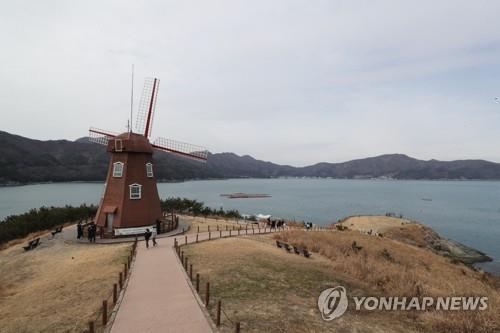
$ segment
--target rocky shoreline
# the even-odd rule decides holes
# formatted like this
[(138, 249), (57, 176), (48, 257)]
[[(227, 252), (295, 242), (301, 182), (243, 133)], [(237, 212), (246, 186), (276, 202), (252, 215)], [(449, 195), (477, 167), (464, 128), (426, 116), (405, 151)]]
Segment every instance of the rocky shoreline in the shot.
[(436, 241), (433, 241), (430, 245), (432, 250), (437, 253), (443, 256), (449, 257), (460, 262), (470, 265), (477, 263), (488, 262), (492, 261), (493, 259), (484, 253), (480, 251), (460, 243), (451, 239), (440, 238)]
[(437, 254), (468, 265), (493, 261), (493, 259), (486, 254), (476, 249), (472, 248), (454, 240), (442, 237), (431, 228), (419, 222), (406, 219), (402, 217), (388, 216), (352, 216), (341, 220), (341, 224), (349, 229), (358, 231), (364, 233), (374, 234), (406, 243), (422, 248), (426, 248)]

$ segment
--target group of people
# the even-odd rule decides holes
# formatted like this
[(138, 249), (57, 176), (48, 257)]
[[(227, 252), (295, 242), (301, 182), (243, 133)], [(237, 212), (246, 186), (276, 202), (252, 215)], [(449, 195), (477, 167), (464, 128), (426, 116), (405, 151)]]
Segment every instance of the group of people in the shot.
[(304, 222), (305, 227), (307, 231), (312, 229), (313, 227), (313, 223), (311, 222)]
[(275, 220), (271, 220), (271, 218), (268, 218), (267, 221), (267, 225), (272, 229), (279, 229), (284, 227), (285, 226), (285, 222), (283, 219)]
[[(89, 241), (89, 242), (94, 243), (96, 242), (96, 238), (97, 228), (96, 224), (93, 222), (89, 223), (91, 224), (87, 224), (87, 237)], [(77, 225), (77, 239), (80, 239), (84, 237), (84, 226), (80, 220)]]
[(158, 227), (153, 227), (151, 232), (149, 228), (147, 228), (144, 234), (146, 244), (146, 248), (149, 248), (149, 241), (151, 238), (153, 243), (153, 247), (157, 246), (156, 238), (157, 236), (157, 232), (156, 228)]
[[(84, 238), (84, 228), (87, 227), (87, 237), (90, 243), (95, 243), (96, 241), (97, 225), (92, 221), (91, 223), (84, 225), (81, 220), (77, 225), (77, 239), (80, 239)], [(157, 246), (156, 238), (158, 233), (157, 231), (161, 225), (161, 221), (157, 221), (156, 226), (152, 227), (152, 232), (148, 227), (145, 232), (144, 236), (146, 243), (146, 247), (149, 248), (149, 241), (152, 240), (153, 247)]]

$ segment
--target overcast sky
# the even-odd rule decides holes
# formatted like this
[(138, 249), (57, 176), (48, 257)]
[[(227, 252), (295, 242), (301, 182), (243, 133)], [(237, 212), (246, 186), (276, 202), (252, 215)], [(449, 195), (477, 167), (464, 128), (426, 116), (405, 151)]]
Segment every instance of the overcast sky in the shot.
[(130, 106), (130, 64), (135, 64), (135, 86), (136, 107), (145, 76), (157, 76), (161, 81), (152, 137), (163, 136), (206, 146), (213, 152), (229, 151), (279, 163), (306, 165), (321, 161), (335, 162), (387, 153), (403, 153), (422, 159), (454, 159), (479, 158), (500, 161), (500, 100), (500, 46), (500, 1), (401, 1), (273, 1), (96, 1), (19, 1), (2, 2), (0, 13), (0, 129), (36, 139), (75, 139), (87, 135), (89, 126), (125, 132)]

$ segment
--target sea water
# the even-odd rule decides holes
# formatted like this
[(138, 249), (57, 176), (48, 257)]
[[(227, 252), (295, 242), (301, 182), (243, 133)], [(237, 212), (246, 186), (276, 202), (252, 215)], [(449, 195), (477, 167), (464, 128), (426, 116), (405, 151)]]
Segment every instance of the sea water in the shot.
[[(480, 265), (486, 270), (500, 274), (500, 182), (490, 181), (425, 181), (369, 180), (308, 179), (243, 179), (192, 181), (176, 183), (159, 183), (158, 188), (161, 198), (180, 196), (200, 200), (212, 208), (237, 209), (244, 214), (270, 214), (274, 216), (307, 221), (323, 225), (349, 215), (380, 214), (392, 212), (423, 223), (431, 227), (445, 237), (453, 239), (486, 253), (494, 258), (495, 262)], [(82, 203), (97, 203), (103, 190), (103, 183), (61, 183), (6, 187), (0, 188), (0, 220), (11, 214), (17, 214), (42, 205), (49, 206), (78, 205)], [(230, 199), (219, 195), (236, 192), (271, 194), (270, 198), (240, 199)]]

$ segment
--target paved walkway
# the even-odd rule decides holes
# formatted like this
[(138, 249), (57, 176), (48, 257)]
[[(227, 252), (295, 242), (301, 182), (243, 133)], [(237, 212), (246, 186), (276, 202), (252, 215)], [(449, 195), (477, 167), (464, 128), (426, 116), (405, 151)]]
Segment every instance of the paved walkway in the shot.
[[(197, 301), (188, 283), (187, 278), (173, 248), (175, 237), (158, 239), (158, 247), (146, 249), (143, 241), (138, 243), (138, 250), (128, 285), (111, 330), (112, 333), (161, 332), (189, 333), (206, 332), (213, 332), (208, 320)], [(208, 233), (199, 233), (199, 240), (208, 239)], [(196, 233), (188, 236), (188, 242), (195, 241)], [(184, 244), (185, 236), (177, 236), (180, 245)], [(221, 233), (212, 231), (211, 238), (218, 238)], [(223, 231), (222, 236), (229, 236), (229, 232)], [(232, 235), (237, 235), (237, 231), (232, 231)], [(241, 235), (246, 234), (243, 229)], [(251, 229), (247, 233), (251, 235)]]

